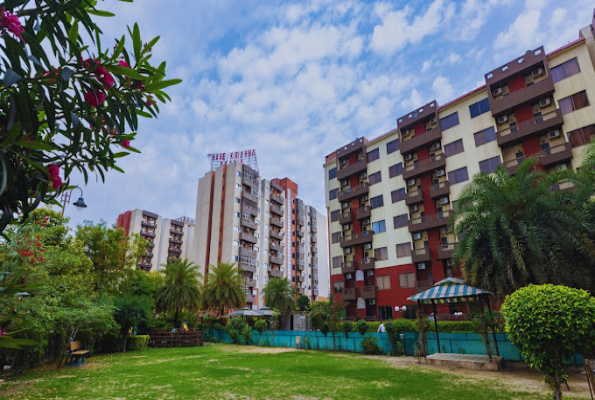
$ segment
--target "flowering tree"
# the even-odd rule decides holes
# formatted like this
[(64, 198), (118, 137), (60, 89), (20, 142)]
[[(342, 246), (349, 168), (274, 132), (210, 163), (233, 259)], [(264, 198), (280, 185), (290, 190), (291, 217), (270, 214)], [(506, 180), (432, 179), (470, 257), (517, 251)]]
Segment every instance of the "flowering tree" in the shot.
[(76, 169), (82, 173), (86, 182), (93, 172), (104, 181), (106, 172), (112, 169), (123, 172), (116, 164), (117, 159), (138, 151), (131, 146), (138, 128), (138, 117), (156, 117), (159, 109), (156, 103), (170, 100), (164, 89), (182, 81), (178, 79), (165, 80), (165, 62), (155, 68), (150, 62), (152, 48), (158, 41), (158, 36), (143, 45), (137, 23), (128, 30), (128, 37), (123, 36), (104, 48), (101, 43), (101, 31), (91, 17), (113, 17), (112, 13), (95, 9), (96, 0), (9, 0), (0, 3), (0, 133), (0, 233), (20, 215), (23, 222), (40, 203), (55, 203), (55, 198), (67, 185), (72, 171)]

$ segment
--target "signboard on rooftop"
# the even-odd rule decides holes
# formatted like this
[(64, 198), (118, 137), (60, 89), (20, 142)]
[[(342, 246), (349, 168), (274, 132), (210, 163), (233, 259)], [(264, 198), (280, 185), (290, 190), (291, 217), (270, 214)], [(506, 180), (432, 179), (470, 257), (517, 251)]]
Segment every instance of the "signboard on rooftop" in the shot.
[(221, 153), (216, 153), (208, 154), (207, 156), (211, 164), (211, 169), (213, 170), (217, 169), (220, 165), (226, 165), (232, 163), (237, 163), (244, 164), (248, 166), (257, 171), (258, 171), (256, 152), (254, 148), (249, 150), (237, 151)]

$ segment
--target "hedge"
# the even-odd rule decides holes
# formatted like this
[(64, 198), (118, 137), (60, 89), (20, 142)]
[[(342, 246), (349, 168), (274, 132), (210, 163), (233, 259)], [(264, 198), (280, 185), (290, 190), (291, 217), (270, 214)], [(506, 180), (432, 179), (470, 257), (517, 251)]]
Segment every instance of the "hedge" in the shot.
[(148, 345), (150, 337), (149, 335), (136, 335), (134, 336), (129, 336), (127, 340), (127, 351), (142, 350), (146, 349)]
[[(473, 321), (438, 321), (438, 331), (444, 333), (474, 333), (476, 332)], [(391, 324), (395, 327), (395, 332), (403, 333), (404, 332), (419, 332), (417, 320), (411, 320), (402, 318), (390, 321), (383, 321), (384, 325)], [(372, 322), (366, 322), (368, 328), (367, 332), (377, 332), (380, 324), (377, 320)], [(343, 323), (340, 323), (338, 327), (338, 332), (344, 332)], [(434, 330), (434, 324), (431, 322), (430, 332)], [(354, 325), (352, 332), (357, 332)]]

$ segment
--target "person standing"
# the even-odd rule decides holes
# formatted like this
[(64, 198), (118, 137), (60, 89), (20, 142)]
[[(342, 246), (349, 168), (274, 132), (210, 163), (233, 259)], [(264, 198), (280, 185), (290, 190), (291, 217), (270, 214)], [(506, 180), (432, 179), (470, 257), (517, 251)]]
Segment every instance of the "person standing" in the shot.
[(377, 331), (378, 332), (385, 333), (386, 331), (385, 327), (383, 323), (384, 322), (381, 322)]

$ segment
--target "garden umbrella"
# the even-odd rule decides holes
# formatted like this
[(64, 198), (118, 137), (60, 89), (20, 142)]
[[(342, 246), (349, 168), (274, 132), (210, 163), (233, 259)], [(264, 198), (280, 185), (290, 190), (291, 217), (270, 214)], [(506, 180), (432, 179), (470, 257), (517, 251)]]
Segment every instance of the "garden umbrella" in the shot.
[(226, 315), (230, 317), (241, 316), (260, 316), (262, 315), (258, 313), (251, 310), (247, 308), (244, 308), (233, 312), (229, 314)]
[(259, 314), (265, 316), (272, 316), (274, 313), (275, 312), (271, 309), (267, 307), (262, 307), (256, 312)]

